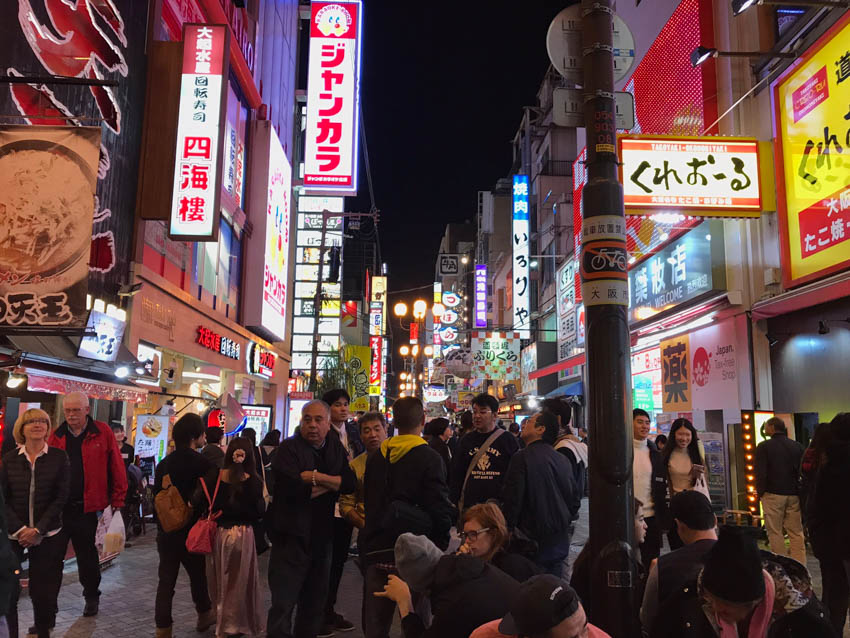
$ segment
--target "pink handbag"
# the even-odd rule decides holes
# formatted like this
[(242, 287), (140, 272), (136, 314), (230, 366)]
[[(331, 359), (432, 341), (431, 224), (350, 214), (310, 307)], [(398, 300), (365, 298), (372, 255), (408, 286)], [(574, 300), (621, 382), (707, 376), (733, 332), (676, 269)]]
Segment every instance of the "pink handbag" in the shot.
[(221, 480), (220, 472), (212, 498), (211, 499), (205, 481), (201, 477), (200, 482), (209, 503), (209, 512), (207, 516), (199, 519), (191, 528), (187, 537), (186, 546), (187, 550), (191, 553), (207, 555), (212, 553), (217, 529), (216, 519), (221, 515), (221, 511), (213, 513), (212, 508), (216, 498)]

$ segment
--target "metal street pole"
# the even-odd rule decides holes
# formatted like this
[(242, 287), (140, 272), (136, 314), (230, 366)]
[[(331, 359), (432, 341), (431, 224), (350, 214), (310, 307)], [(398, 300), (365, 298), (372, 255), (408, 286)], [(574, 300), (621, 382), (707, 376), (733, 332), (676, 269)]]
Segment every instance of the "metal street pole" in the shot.
[(624, 209), (622, 187), (618, 179), (615, 118), (613, 24), (613, 0), (582, 0), (582, 37), (588, 182), (583, 191), (583, 212), (581, 266), (582, 296), (586, 308), (587, 408), (590, 448), (590, 546), (592, 567), (590, 620), (615, 638), (624, 638), (639, 635), (634, 592), (638, 576), (632, 554), (634, 550), (634, 526), (632, 468), (633, 458), (630, 379), (630, 343), (627, 315), (629, 301)]

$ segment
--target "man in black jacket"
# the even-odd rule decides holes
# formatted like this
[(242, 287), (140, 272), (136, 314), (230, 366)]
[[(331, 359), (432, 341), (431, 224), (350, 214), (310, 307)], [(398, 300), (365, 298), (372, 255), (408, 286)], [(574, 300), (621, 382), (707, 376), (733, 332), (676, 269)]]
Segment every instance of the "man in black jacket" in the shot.
[(790, 556), (802, 564), (806, 564), (805, 540), (803, 532), (799, 493), (799, 471), (804, 449), (801, 444), (788, 438), (786, 423), (778, 417), (772, 417), (764, 423), (765, 434), (772, 438), (757, 445), (755, 457), (756, 489), (764, 511), (764, 519), (771, 551), (782, 556), (786, 555), (784, 532), (788, 534), (790, 546)]
[[(270, 557), (268, 579), (272, 597), (272, 605), (268, 615), (267, 632), (268, 638), (286, 638), (316, 635), (322, 627), (328, 591), (332, 548), (334, 511), (338, 494), (354, 492), (357, 480), (350, 467), (345, 449), (336, 437), (328, 436), (330, 428), (330, 408), (325, 402), (316, 400), (304, 405), (298, 433), (281, 443), (272, 465), (275, 478), (275, 494), (270, 510), (270, 533), (273, 543)], [(298, 609), (293, 626), (293, 615), (296, 605)]]
[(559, 425), (556, 415), (544, 410), (532, 416), (524, 422), (521, 435), (526, 446), (512, 457), (506, 477), (502, 494), (503, 509), (509, 531), (518, 530), (538, 544), (538, 551), (534, 561), (548, 573), (561, 578), (563, 563), (569, 553), (571, 521), (579, 509), (581, 497), (574, 482), (571, 465), (567, 458), (554, 450), (553, 446), (559, 431)]
[(645, 570), (648, 571), (652, 561), (659, 556), (662, 545), (662, 535), (669, 525), (669, 515), (667, 501), (667, 472), (660, 452), (653, 442), (648, 440), (651, 422), (647, 412), (639, 408), (633, 410), (633, 435), (634, 439), (633, 474), (634, 497), (643, 503), (643, 511), (647, 528), (644, 542), (640, 545), (641, 559)]
[[(157, 548), (159, 556), (158, 581), (155, 605), (156, 638), (170, 638), (172, 634), (172, 602), (181, 563), (189, 576), (192, 598), (198, 614), (197, 631), (204, 631), (215, 623), (216, 617), (209, 596), (206, 575), (206, 565), (204, 556), (187, 552), (186, 541), (190, 528), (198, 517), (194, 516), (180, 530), (166, 532), (158, 525)], [(199, 484), (199, 480), (216, 471), (215, 466), (197, 451), (205, 444), (205, 429), (201, 417), (193, 413), (187, 413), (174, 424), (172, 431), (175, 449), (156, 466), (153, 490), (154, 496), (163, 490), (163, 479), (168, 476), (170, 483), (177, 489), (184, 501), (188, 503)]]
[(400, 534), (407, 532), (425, 535), (439, 547), (445, 549), (448, 545), (453, 509), (448, 497), (445, 469), (442, 458), (421, 436), (425, 420), (424, 406), (418, 398), (408, 397), (397, 400), (393, 405), (393, 412), (398, 435), (384, 441), (380, 449), (367, 460), (364, 482), (364, 495), (366, 523), (359, 542), (365, 569), (364, 606), (366, 638), (387, 638), (392, 623), (395, 605), (391, 600), (373, 595), (383, 590), (389, 575), (396, 573), (394, 562), (394, 546)]
[(221, 442), (224, 435), (224, 429), (218, 426), (211, 426), (206, 429), (206, 445), (201, 449), (201, 454), (214, 465), (221, 468), (224, 462), (225, 454), (221, 446)]

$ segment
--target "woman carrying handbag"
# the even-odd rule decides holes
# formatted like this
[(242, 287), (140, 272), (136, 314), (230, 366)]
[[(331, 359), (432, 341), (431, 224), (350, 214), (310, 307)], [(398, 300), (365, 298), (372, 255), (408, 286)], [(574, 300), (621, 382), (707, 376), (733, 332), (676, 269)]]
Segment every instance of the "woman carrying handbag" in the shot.
[[(695, 490), (701, 492), (710, 500), (706, 479), (704, 453), (697, 433), (691, 422), (683, 417), (674, 421), (671, 427), (668, 441), (662, 452), (662, 460), (668, 474), (669, 495), (671, 499), (677, 493), (688, 490)], [(678, 549), (684, 545), (678, 535), (674, 524), (667, 535), (671, 550)]]
[(258, 636), (265, 632), (265, 615), (263, 611), (263, 598), (259, 583), (258, 562), (253, 526), (260, 520), (265, 510), (262, 481), (257, 474), (251, 442), (241, 437), (232, 440), (227, 449), (222, 470), (216, 476), (206, 479), (205, 490), (198, 489), (193, 499), (194, 506), (211, 512), (197, 523), (210, 528), (209, 520), (214, 521), (215, 528), (210, 552), (207, 556), (207, 578), (211, 597), (217, 613), (216, 638), (239, 635)]

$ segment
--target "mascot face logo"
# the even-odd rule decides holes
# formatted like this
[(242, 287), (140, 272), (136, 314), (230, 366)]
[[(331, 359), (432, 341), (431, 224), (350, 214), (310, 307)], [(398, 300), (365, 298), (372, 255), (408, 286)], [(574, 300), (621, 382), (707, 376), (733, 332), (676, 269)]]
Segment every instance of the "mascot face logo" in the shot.
[(704, 347), (699, 347), (694, 355), (692, 372), (694, 383), (700, 387), (704, 387), (708, 383), (711, 370), (711, 354), (706, 351)]
[(342, 37), (348, 32), (352, 24), (352, 19), (351, 15), (347, 9), (341, 5), (337, 4), (332, 4), (324, 7), (317, 12), (315, 20), (317, 29), (326, 37)]

